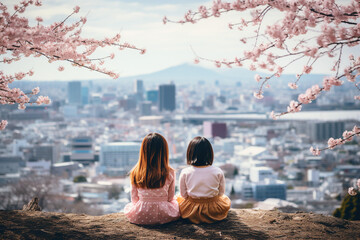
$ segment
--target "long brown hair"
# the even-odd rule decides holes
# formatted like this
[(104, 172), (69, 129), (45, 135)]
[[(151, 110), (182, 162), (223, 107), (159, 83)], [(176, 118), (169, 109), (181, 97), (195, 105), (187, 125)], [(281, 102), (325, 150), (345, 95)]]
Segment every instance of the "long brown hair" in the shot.
[(141, 146), (139, 158), (138, 162), (132, 170), (130, 174), (131, 183), (141, 188), (161, 188), (165, 183), (167, 177), (171, 169), (169, 165), (169, 153), (168, 146), (167, 142), (163, 136), (157, 133), (149, 133), (143, 140)]

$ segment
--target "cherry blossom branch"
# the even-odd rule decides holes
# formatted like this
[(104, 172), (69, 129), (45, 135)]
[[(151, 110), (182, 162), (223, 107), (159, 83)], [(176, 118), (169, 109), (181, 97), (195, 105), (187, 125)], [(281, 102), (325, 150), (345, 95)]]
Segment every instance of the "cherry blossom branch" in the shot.
[(359, 63), (353, 66), (354, 67), (346, 70), (345, 70), (344, 74), (338, 77), (324, 77), (323, 82), (323, 86), (321, 87), (320, 88), (318, 84), (314, 85), (306, 90), (305, 94), (301, 94), (297, 97), (299, 102), (295, 101), (291, 101), (288, 107), (286, 112), (278, 113), (280, 114), (275, 114), (273, 110), (270, 114), (270, 117), (275, 120), (284, 115), (301, 111), (303, 103), (304, 104), (308, 104), (310, 103), (317, 98), (322, 91), (330, 91), (333, 85), (334, 86), (340, 86), (344, 83), (340, 79), (344, 77), (346, 77), (350, 82), (354, 81), (355, 77), (351, 73), (355, 71), (356, 70), (360, 69), (360, 60), (359, 58)]
[(80, 8), (81, 7), (76, 6), (74, 9), (74, 11), (65, 18), (62, 22), (55, 26), (52, 30), (55, 31), (59, 26), (63, 25), (66, 21), (68, 19), (74, 14), (79, 12)]
[[(3, 3), (0, 3), (0, 55), (4, 55), (11, 54), (11, 58), (7, 57), (3, 57), (1, 63), (8, 64), (20, 60), (25, 57), (46, 57), (50, 63), (56, 61), (63, 61), (68, 62), (75, 66), (84, 68), (104, 74), (108, 75), (113, 78), (118, 78), (119, 74), (99, 66), (103, 65), (105, 60), (113, 59), (116, 54), (112, 53), (108, 56), (98, 57), (91, 57), (94, 52), (99, 48), (112, 47), (116, 47), (120, 50), (127, 49), (132, 49), (144, 54), (146, 50), (137, 47), (127, 42), (124, 43), (120, 42), (120, 34), (100, 40), (89, 38), (83, 38), (81, 35), (82, 28), (87, 21), (86, 17), (80, 17), (80, 20), (71, 24), (64, 24), (70, 17), (79, 12), (80, 7), (76, 6), (71, 13), (60, 22), (54, 23), (48, 26), (42, 25), (43, 20), (40, 16), (36, 18), (37, 24), (31, 27), (27, 18), (20, 16), (26, 9), (29, 5), (41, 6), (41, 2), (37, 0), (23, 0), (20, 5), (14, 5), (15, 12), (11, 14)], [(38, 96), (37, 101), (30, 101), (30, 97), (39, 94), (39, 88), (34, 88), (31, 93), (25, 93), (17, 88), (9, 88), (9, 85), (15, 80), (20, 80), (27, 76), (33, 75), (32, 70), (26, 73), (20, 72), (9, 75), (0, 70), (0, 104), (18, 104), (18, 109), (25, 109), (27, 104), (48, 104), (52, 101), (46, 96)], [(4, 130), (8, 122), (4, 120), (0, 122), (0, 130)], [(62, 72), (65, 68), (61, 66), (57, 69)]]
[(336, 75), (334, 76), (338, 77), (340, 66), (342, 53), (343, 49), (343, 45), (341, 45), (339, 56), (339, 57), (336, 63), (337, 65)]
[[(239, 0), (230, 2), (226, 2), (218, 0), (213, 2), (211, 7), (200, 6), (197, 12), (188, 11), (183, 20), (177, 21), (179, 23), (184, 23), (188, 22), (195, 23), (200, 20), (210, 17), (218, 17), (225, 12), (234, 11), (242, 12), (250, 9), (252, 16), (250, 20), (241, 19), (241, 23), (233, 23), (229, 24), (229, 29), (236, 25), (240, 25), (239, 30), (242, 30), (250, 24), (257, 25), (256, 35), (254, 37), (256, 47), (260, 35), (265, 37), (270, 43), (260, 43), (261, 47), (255, 48), (250, 52), (244, 51), (244, 57), (238, 57), (233, 61), (208, 59), (203, 57), (196, 56), (195, 63), (199, 63), (199, 59), (214, 62), (217, 67), (224, 65), (230, 67), (233, 65), (242, 66), (245, 61), (253, 62), (250, 66), (250, 70), (256, 70), (256, 65), (261, 68), (275, 72), (269, 77), (265, 77), (257, 93), (253, 93), (255, 97), (262, 98), (263, 88), (273, 76), (280, 76), (288, 65), (281, 67), (277, 65), (277, 61), (281, 59), (291, 58), (295, 56), (308, 56), (308, 61), (301, 73), (297, 75), (297, 80), (293, 83), (289, 83), (290, 88), (295, 89), (302, 75), (310, 73), (314, 64), (322, 57), (326, 55), (329, 57), (334, 57), (335, 52), (339, 51), (339, 58), (335, 65), (336, 73), (335, 78), (339, 77), (339, 71), (342, 59), (343, 51), (343, 47), (352, 47), (360, 44), (360, 34), (357, 23), (355, 23), (359, 16), (360, 2), (354, 0), (351, 4), (339, 7), (334, 1), (296, 1), (290, 2), (283, 0), (259, 1), (243, 1)], [(284, 12), (284, 17), (278, 22), (267, 26), (264, 34), (260, 34), (260, 28), (265, 15), (274, 9)], [(306, 36), (307, 32), (312, 30), (316, 32), (317, 36), (299, 40), (291, 52), (287, 42), (291, 39), (302, 35)], [(300, 104), (293, 102), (290, 109), (298, 111), (303, 103)], [(274, 54), (271, 50), (276, 48), (287, 52), (285, 54)], [(352, 74), (345, 74), (350, 82), (354, 78)], [(255, 78), (258, 82), (263, 78), (255, 74)], [(266, 62), (258, 62), (267, 55)], [(290, 64), (301, 58), (289, 60)], [(163, 23), (173, 22), (165, 18)], [(246, 39), (240, 40), (246, 44)], [(320, 27), (322, 31), (315, 31)], [(335, 83), (340, 84), (336, 79)], [(314, 96), (309, 95), (310, 99)], [(314, 59), (310, 65), (311, 59)], [(323, 89), (319, 88), (321, 93)], [(348, 25), (344, 27), (344, 23)], [(360, 69), (352, 69), (357, 71)], [(316, 42), (311, 42), (316, 39)], [(272, 40), (268, 39), (269, 36)]]
[(355, 125), (352, 131), (344, 131), (343, 134), (343, 138), (333, 139), (335, 138), (330, 138), (328, 141), (328, 147), (320, 149), (318, 148), (314, 149), (313, 147), (310, 148), (310, 152), (314, 155), (320, 155), (321, 151), (323, 151), (329, 149), (333, 149), (337, 146), (345, 144), (347, 142), (352, 141), (354, 136), (360, 136), (360, 128), (356, 126)]

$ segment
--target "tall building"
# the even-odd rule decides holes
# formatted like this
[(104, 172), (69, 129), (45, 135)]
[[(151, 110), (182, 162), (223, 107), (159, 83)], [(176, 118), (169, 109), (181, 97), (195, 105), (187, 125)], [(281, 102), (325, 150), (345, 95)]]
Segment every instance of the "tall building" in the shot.
[(100, 153), (100, 166), (106, 174), (113, 175), (122, 174), (126, 174), (138, 161), (141, 144), (140, 142), (115, 142), (111, 143), (108, 143), (101, 146)]
[(137, 79), (135, 82), (135, 92), (138, 103), (139, 102), (143, 100), (144, 91), (144, 87), (143, 80)]
[(81, 90), (81, 95), (82, 105), (86, 105), (89, 104), (89, 87), (82, 87)]
[(175, 93), (176, 95), (175, 85), (173, 84), (165, 84), (159, 86), (159, 111), (174, 111), (176, 108), (176, 98)]
[(81, 86), (81, 82), (77, 81), (73, 81), (68, 83), (68, 103), (72, 105), (81, 105), (82, 101), (81, 92), (82, 91)]

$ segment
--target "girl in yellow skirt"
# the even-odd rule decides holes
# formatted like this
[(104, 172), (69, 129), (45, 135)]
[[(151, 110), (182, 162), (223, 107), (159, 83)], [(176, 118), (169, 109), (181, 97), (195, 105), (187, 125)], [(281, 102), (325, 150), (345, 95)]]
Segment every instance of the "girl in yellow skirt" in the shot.
[(225, 219), (227, 216), (231, 203), (230, 199), (224, 194), (225, 190), (225, 180), (224, 175), (221, 169), (212, 165), (214, 155), (212, 147), (209, 141), (203, 137), (196, 137), (188, 144), (187, 155), (187, 164), (190, 166), (182, 170), (180, 177), (180, 195), (177, 199), (179, 205), (181, 217), (189, 219), (192, 222), (198, 224), (202, 222), (211, 223)]

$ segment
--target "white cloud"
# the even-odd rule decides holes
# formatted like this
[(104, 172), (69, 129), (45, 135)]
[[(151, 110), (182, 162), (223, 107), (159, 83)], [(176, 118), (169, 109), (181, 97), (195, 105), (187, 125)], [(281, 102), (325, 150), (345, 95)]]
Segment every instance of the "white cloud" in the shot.
[[(228, 22), (234, 22), (234, 19), (240, 20), (240, 13), (231, 13), (224, 15), (220, 18), (211, 18), (195, 24), (172, 24), (162, 25), (163, 15), (175, 20), (181, 18), (188, 9), (195, 9), (202, 4), (210, 4), (209, 1), (198, 2), (188, 1), (177, 1), (153, 4), (148, 1), (112, 1), (78, 0), (74, 1), (66, 0), (48, 0), (43, 2), (43, 7), (30, 7), (24, 15), (33, 19), (38, 16), (43, 17), (46, 24), (62, 20), (72, 11), (73, 7), (77, 5), (81, 7), (80, 13), (72, 17), (69, 21), (75, 21), (81, 16), (87, 15), (88, 21), (83, 30), (84, 36), (100, 39), (104, 37), (108, 37), (120, 32), (123, 40), (147, 49), (147, 54), (141, 56), (138, 52), (127, 50), (116, 53), (116, 59), (106, 65), (111, 69), (120, 72), (123, 76), (136, 75), (155, 71), (186, 62), (192, 62), (194, 58), (190, 45), (200, 56), (213, 59), (232, 58), (236, 56), (241, 56), (242, 52), (246, 49), (239, 40), (241, 37), (253, 35), (252, 31), (240, 32), (236, 30), (228, 30)], [(32, 79), (44, 80), (57, 79), (84, 79), (105, 78), (106, 76), (86, 70), (74, 68), (65, 64), (65, 72), (56, 71), (58, 64), (48, 64), (45, 59), (26, 59), (20, 63), (0, 67), (9, 71), (15, 71), (21, 68), (25, 70), (33, 68), (36, 72)], [(327, 61), (323, 61), (315, 68), (315, 72), (328, 72), (333, 59)], [(99, 50), (96, 54), (105, 55), (114, 50)], [(4, 4), (13, 6), (13, 1), (7, 0)], [(274, 17), (270, 16), (267, 22), (275, 21)], [(212, 63), (201, 63), (205, 66), (212, 66)], [(294, 67), (289, 70), (295, 72)]]

